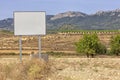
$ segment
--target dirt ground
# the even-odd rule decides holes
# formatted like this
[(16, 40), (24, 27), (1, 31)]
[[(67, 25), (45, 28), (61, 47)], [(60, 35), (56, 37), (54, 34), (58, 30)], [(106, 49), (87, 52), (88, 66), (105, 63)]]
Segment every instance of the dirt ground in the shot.
[(120, 58), (54, 58), (49, 61), (52, 63), (51, 68), (51, 74), (48, 79), (49, 80), (120, 80)]
[[(55, 58), (51, 57), (53, 58), (49, 58), (50, 68), (50, 74), (48, 76), (47, 80), (120, 80), (120, 58)], [(0, 58), (0, 65), (1, 63), (4, 64), (8, 63), (6, 64), (17, 62), (19, 62), (19, 58)], [(26, 58), (24, 57), (23, 58), (23, 62)], [(27, 58), (28, 59), (28, 56)]]

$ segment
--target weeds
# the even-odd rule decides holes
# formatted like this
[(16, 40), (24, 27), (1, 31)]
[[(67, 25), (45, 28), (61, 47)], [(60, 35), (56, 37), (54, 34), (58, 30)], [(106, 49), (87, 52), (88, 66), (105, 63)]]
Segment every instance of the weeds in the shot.
[(46, 79), (49, 71), (49, 65), (45, 62), (42, 60), (38, 60), (40, 59), (36, 60), (38, 59), (35, 60), (27, 61), (23, 63), (8, 64), (4, 65), (0, 64), (0, 80), (8, 80), (6, 79), (11, 80), (45, 80), (45, 77)]

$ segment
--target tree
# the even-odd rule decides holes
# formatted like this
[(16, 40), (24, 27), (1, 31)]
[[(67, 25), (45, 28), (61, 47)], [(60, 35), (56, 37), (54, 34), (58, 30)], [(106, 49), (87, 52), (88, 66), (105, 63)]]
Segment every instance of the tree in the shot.
[[(91, 54), (92, 58), (95, 54), (100, 52), (101, 50), (106, 49), (104, 45), (101, 44), (97, 35), (98, 34), (86, 34), (82, 36), (84, 37), (83, 38), (79, 40), (80, 41), (76, 43), (76, 48), (79, 53), (85, 53), (87, 56), (88, 58)], [(102, 53), (102, 52), (101, 51), (101, 53)]]
[(117, 36), (111, 37), (111, 44), (110, 42), (111, 48), (111, 53), (116, 54), (118, 56), (120, 52), (120, 35), (115, 35)]

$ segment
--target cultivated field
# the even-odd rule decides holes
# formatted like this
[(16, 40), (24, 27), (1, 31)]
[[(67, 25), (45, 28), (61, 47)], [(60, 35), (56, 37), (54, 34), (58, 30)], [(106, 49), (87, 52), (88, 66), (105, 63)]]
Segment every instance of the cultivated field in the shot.
[[(60, 34), (49, 34), (45, 36), (42, 36), (42, 51), (45, 52), (57, 51), (62, 52), (60, 51), (65, 52), (69, 52), (67, 53), (74, 52), (74, 54), (76, 50), (75, 46), (75, 43), (79, 41), (79, 39), (81, 39), (83, 35), (84, 34), (69, 33), (65, 34), (67, 33), (61, 33), (63, 34), (58, 33)], [(14, 54), (12, 53), (18, 54), (19, 52), (19, 38), (18, 36), (14, 36), (11, 34), (2, 34), (4, 33), (0, 34), (0, 54), (10, 53)], [(34, 51), (34, 52), (38, 52), (38, 37), (36, 36), (23, 36), (22, 39), (22, 45), (23, 53), (28, 54), (29, 54)], [(103, 34), (98, 34), (98, 36), (101, 42), (109, 48), (109, 45), (111, 37), (112, 36), (116, 35), (117, 34), (108, 33), (110, 34), (106, 33), (101, 33)]]

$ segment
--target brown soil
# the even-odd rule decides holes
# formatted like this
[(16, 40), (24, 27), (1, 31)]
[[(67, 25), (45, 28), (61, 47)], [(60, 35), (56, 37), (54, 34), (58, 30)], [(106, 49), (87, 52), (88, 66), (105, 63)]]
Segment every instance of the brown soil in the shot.
[(51, 59), (50, 62), (52, 63), (51, 68), (51, 72), (52, 70), (50, 77), (49, 76), (48, 80), (119, 80), (120, 78), (120, 59), (118, 58), (92, 58), (94, 59), (90, 58), (53, 58), (55, 59)]

